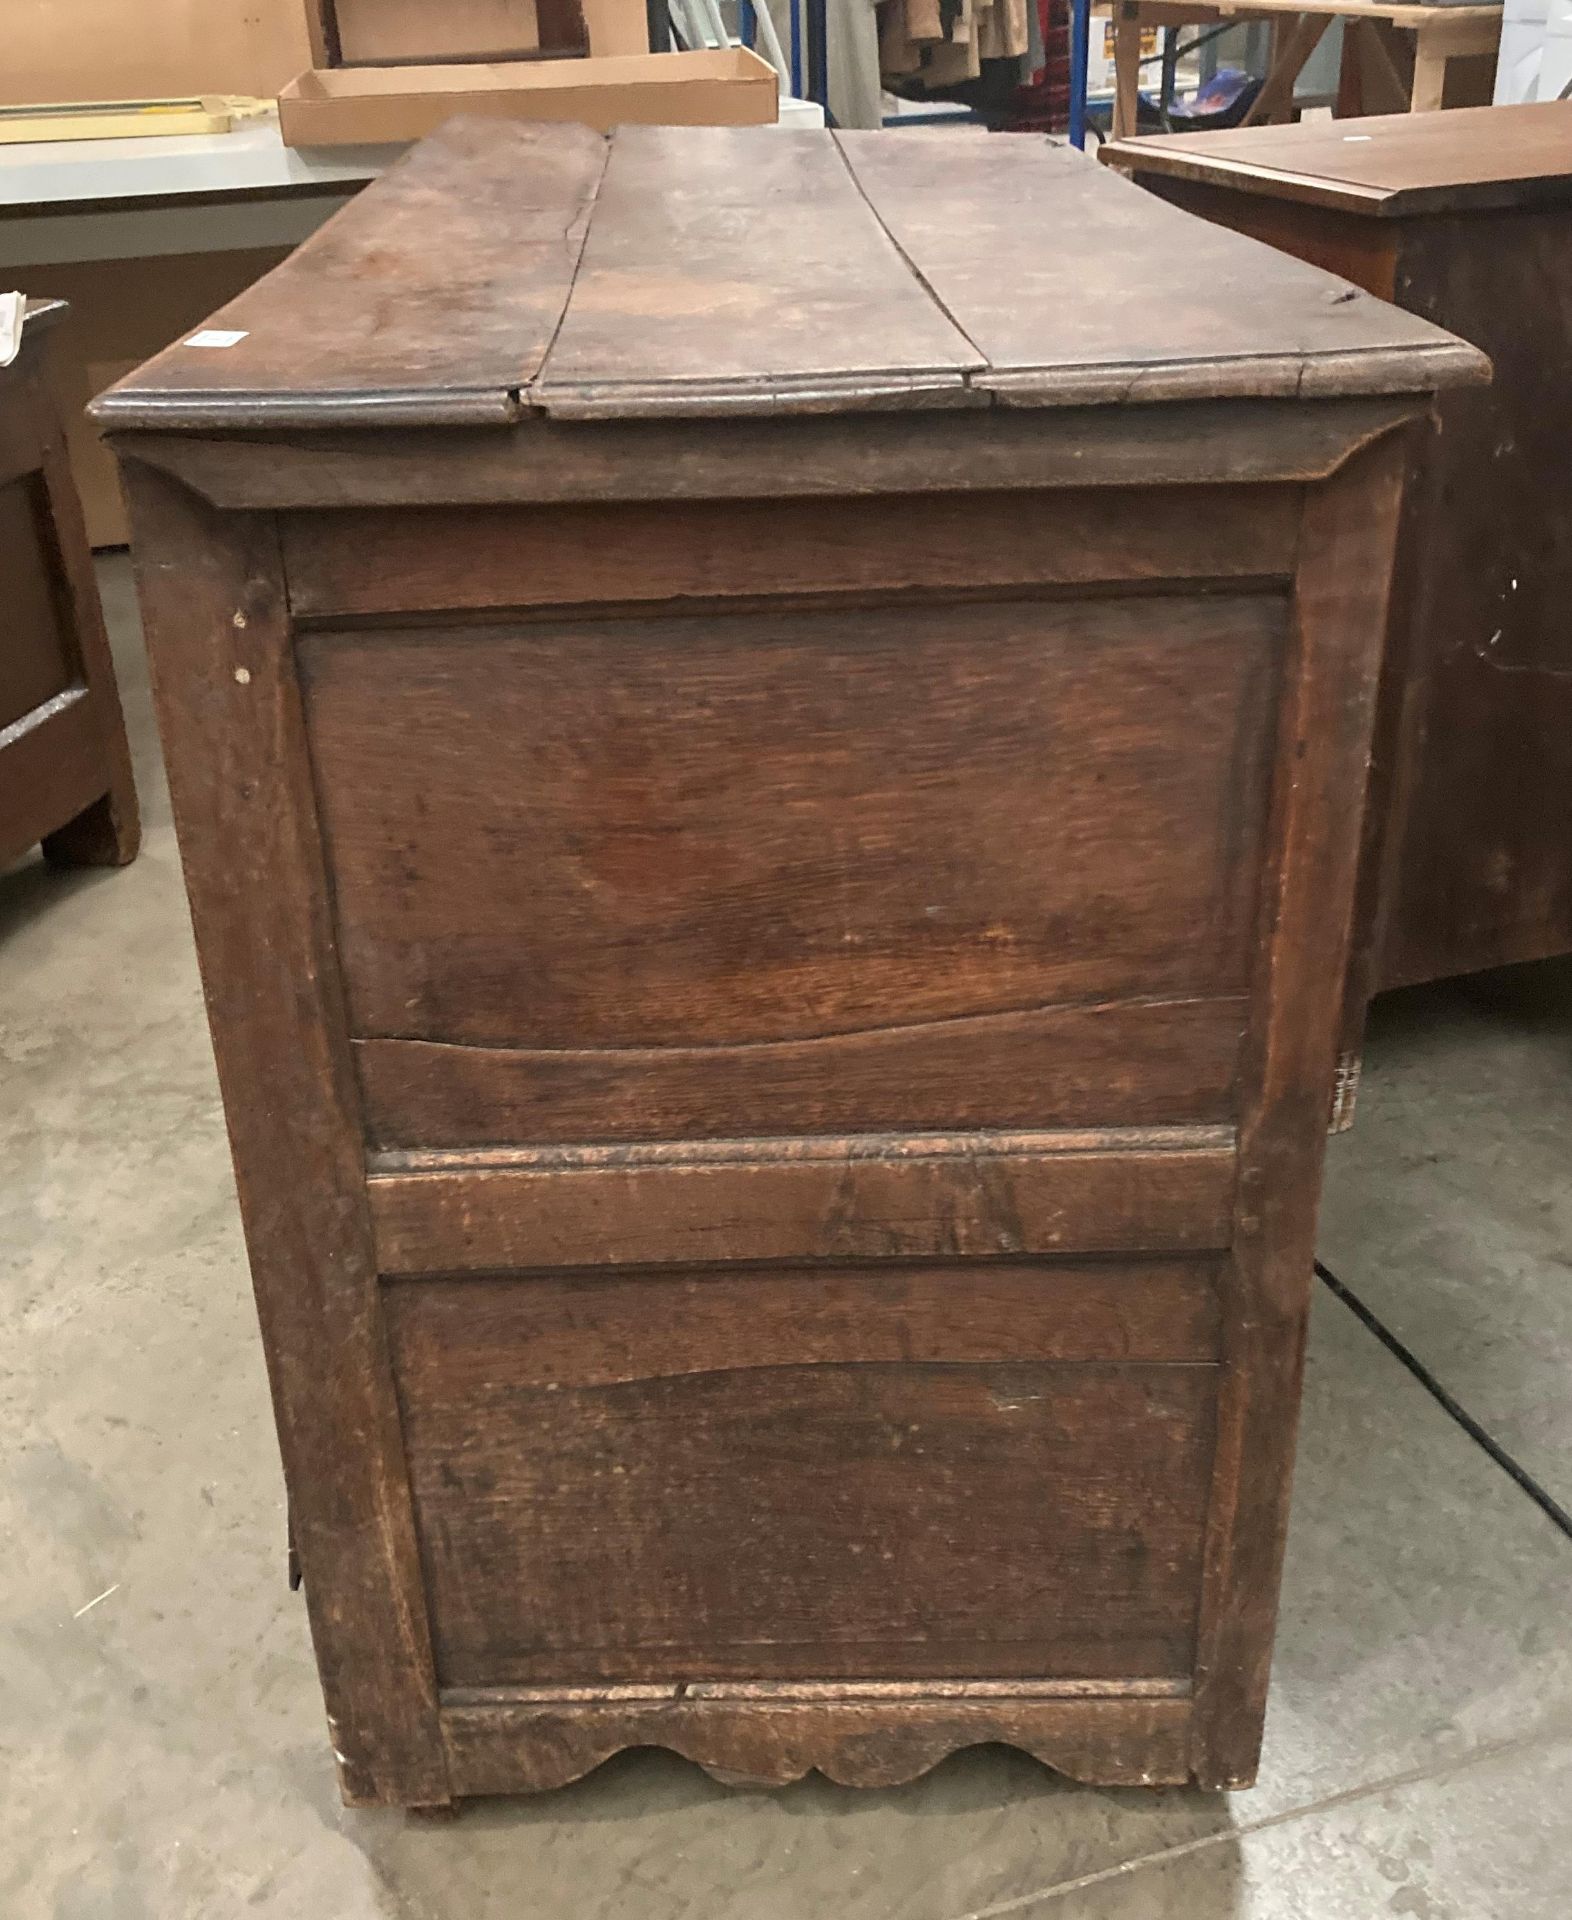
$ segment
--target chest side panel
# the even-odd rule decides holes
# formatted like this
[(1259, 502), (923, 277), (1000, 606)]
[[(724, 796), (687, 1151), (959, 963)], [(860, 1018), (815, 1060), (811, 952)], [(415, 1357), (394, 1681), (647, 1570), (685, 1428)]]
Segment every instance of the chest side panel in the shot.
[(1572, 208), (1452, 214), (1408, 223), (1398, 297), (1488, 351), (1496, 373), (1490, 387), (1441, 396), (1426, 453), (1424, 512), (1416, 519), (1411, 654), (1417, 708), (1381, 984), (1394, 985), (1572, 951), (1572, 651), (1565, 611), (1572, 586), (1572, 504), (1562, 428), (1572, 401)]
[(1296, 492), (1155, 496), (1143, 518), (1131, 498), (838, 503), (734, 519), (674, 508), (328, 517), (286, 525), (300, 687), (372, 1178), (370, 1207), (444, 1710), (548, 1687), (980, 1682), (1185, 1689), (1195, 1663), (1215, 1454), (1241, 1063), (1253, 987), (1290, 619)]
[(1286, 601), (1270, 591), (1130, 599), (1018, 599), (858, 608), (770, 609), (616, 621), (542, 615), (529, 623), (312, 634), (301, 647), (307, 713), (368, 1120), (376, 1147), (746, 1136), (832, 1131), (1226, 1119), (1248, 978)]
[(1400, 228), (1371, 214), (1307, 204), (1234, 189), (1218, 183), (1136, 173), (1141, 185), (1184, 210), (1263, 242), (1349, 280), (1384, 300), (1393, 299)]
[(7, 631), (5, 644), (0, 649), (0, 729), (7, 728), (79, 681), (80, 672), (62, 615), (62, 592), (57, 582), (40, 483), (35, 475), (23, 475), (0, 484), (0, 596), (6, 609)]

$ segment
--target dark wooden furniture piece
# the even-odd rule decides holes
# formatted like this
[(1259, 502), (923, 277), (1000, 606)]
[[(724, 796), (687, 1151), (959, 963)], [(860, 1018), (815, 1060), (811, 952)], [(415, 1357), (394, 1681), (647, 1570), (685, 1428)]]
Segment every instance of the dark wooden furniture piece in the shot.
[(17, 358), (0, 372), (0, 867), (41, 843), (46, 857), (57, 864), (121, 865), (135, 857), (139, 836), (136, 796), (117, 688), (79, 505), (69, 471), (62, 428), (44, 379), (43, 362), (49, 328), (65, 310), (60, 302), (30, 304)]
[(1496, 367), (1493, 385), (1444, 395), (1419, 457), (1402, 536), (1382, 737), (1386, 832), (1369, 933), (1377, 989), (1572, 951), (1572, 465), (1566, 446), (1572, 411), (1572, 102), (1129, 142), (1103, 155), (1172, 202), (1319, 264), (1458, 333), (1487, 352)]
[(1270, 22), (1272, 45), (1264, 84), (1243, 119), (1247, 127), (1293, 118), (1296, 81), (1334, 21), (1342, 24), (1342, 49), (1337, 112), (1346, 118), (1368, 109), (1418, 113), (1489, 102), (1504, 15), (1498, 0), (1488, 4), (1436, 4), (1434, 0), (1319, 0), (1315, 5), (1289, 0), (1115, 0), (1111, 7), (1115, 53), (1115, 95), (1111, 120), (1115, 140), (1136, 138), (1140, 87), (1140, 39), (1143, 28), (1215, 27), (1221, 23)]
[(628, 1744), (672, 1746), (723, 1777), (897, 1782), (968, 1742), (1007, 1740), (1084, 1781), (1248, 1783), (1256, 1764), (1285, 1520), (1314, 1219), (1404, 435), (1434, 386), (1484, 375), (1474, 350), (1301, 264), (1176, 213), (1078, 156), (1031, 139), (548, 128), (456, 121), (217, 319), (233, 349), (173, 348), (98, 403), (129, 476), (149, 640), (316, 1645), (348, 1798), (418, 1804), (564, 1782)]

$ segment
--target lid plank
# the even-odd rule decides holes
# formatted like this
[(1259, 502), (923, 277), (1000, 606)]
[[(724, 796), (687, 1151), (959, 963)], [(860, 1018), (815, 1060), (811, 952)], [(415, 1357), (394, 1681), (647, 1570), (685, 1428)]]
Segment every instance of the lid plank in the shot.
[(965, 402), (965, 375), (983, 365), (980, 357), (934, 303), (876, 220), (831, 138), (813, 131), (628, 127), (616, 131), (588, 242), (565, 319), (533, 398), (547, 413), (560, 418), (660, 414), (800, 412), (855, 407)]
[(1006, 404), (1031, 405), (1417, 390), (1485, 374), (1483, 358), (1443, 333), (1314, 267), (1175, 209), (1073, 151), (1023, 136), (959, 134), (911, 139), (849, 132), (836, 137), (879, 218), (940, 302), (989, 363), (973, 383)]
[(519, 415), (519, 391), (533, 381), (560, 322), (607, 152), (605, 139), (587, 128), (472, 118), (449, 121), (440, 135), (420, 144), (274, 270), (219, 312), (202, 332), (233, 331), (242, 335), (233, 345), (214, 348), (177, 343), (105, 395), (94, 412), (104, 425), (256, 425), (447, 424), (505, 422)]
[(1101, 157), (1122, 169), (1225, 184), (1235, 189), (1380, 217), (1572, 202), (1572, 101), (1451, 109), (1444, 114), (1411, 113), (1125, 140), (1104, 145)]

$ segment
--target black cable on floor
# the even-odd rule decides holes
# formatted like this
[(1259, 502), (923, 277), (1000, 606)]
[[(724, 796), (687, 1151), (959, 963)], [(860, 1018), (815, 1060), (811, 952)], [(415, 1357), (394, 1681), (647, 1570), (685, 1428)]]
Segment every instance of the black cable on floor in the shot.
[(1466, 1432), (1568, 1538), (1572, 1538), (1572, 1516), (1455, 1400), (1422, 1363), (1322, 1261), (1315, 1260), (1314, 1271), (1340, 1301), (1354, 1314), (1421, 1384), (1453, 1420)]

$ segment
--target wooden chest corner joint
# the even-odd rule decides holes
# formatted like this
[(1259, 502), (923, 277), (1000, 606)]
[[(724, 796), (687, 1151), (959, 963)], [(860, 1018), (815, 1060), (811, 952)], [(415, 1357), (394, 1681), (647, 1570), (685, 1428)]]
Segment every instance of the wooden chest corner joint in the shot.
[(128, 469), (158, 696), (313, 1629), (347, 1798), (418, 1805), (563, 1783), (629, 1744), (665, 1744), (725, 1779), (893, 1784), (969, 1743), (1004, 1739), (1084, 1781), (1247, 1783), (1256, 1763), (1283, 1529), (1313, 1224), (1400, 465), (1396, 441), (1337, 396), (1234, 416), (1235, 448), (1303, 417), (1344, 436), (1320, 479), (1263, 441), (1236, 471), (1142, 485), (1120, 469), (1156, 407), (1105, 418), (1099, 478), (1074, 469), (1075, 424), (1037, 417), (1038, 468), (1003, 484), (985, 415), (951, 438), (946, 490), (848, 468), (796, 493), (755, 491), (749, 431), (715, 426), (708, 500), (652, 495), (598, 424), (571, 429), (603, 485), (569, 500), (522, 493), (494, 434), (442, 441), (476, 497), (388, 498), (388, 475), (418, 465), (420, 431), (387, 429), (330, 447), (283, 434), (243, 478), (241, 442), (166, 435)]

